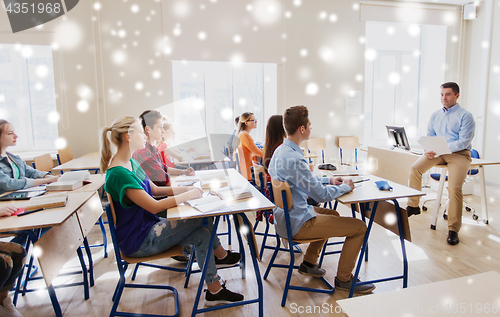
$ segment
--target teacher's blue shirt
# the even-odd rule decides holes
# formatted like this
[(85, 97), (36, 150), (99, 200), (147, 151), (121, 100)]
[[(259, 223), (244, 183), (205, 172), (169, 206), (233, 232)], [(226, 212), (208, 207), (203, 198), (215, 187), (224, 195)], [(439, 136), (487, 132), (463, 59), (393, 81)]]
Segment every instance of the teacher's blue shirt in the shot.
[(471, 144), (475, 131), (475, 122), (472, 114), (463, 108), (458, 103), (446, 111), (445, 107), (433, 113), (430, 119), (428, 126), (427, 136), (442, 136), (446, 138), (449, 147), (452, 152), (457, 152), (466, 149), (471, 149)]
[[(271, 159), (268, 170), (271, 178), (288, 183), (290, 187), (293, 204), (289, 211), (292, 236), (296, 235), (304, 223), (310, 219), (316, 217), (313, 206), (307, 204), (307, 198), (310, 197), (318, 202), (322, 202), (331, 201), (351, 190), (347, 184), (343, 184), (339, 186), (324, 186), (330, 183), (330, 178), (320, 178), (312, 174), (302, 151), (298, 145), (286, 138), (283, 143), (275, 151)], [(274, 210), (274, 217), (275, 229), (281, 237), (287, 238), (286, 224), (283, 209), (276, 207)]]

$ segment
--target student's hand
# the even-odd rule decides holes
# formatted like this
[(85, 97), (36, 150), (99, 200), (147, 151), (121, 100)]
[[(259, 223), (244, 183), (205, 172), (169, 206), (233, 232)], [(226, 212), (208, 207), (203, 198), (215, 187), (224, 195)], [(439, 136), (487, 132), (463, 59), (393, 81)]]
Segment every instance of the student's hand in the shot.
[(47, 175), (43, 178), (45, 179), (45, 184), (49, 184), (55, 182), (59, 179), (60, 175), (55, 176), (51, 175)]
[(0, 208), (0, 217), (6, 216), (10, 216), (17, 211), (17, 208), (13, 206), (7, 206)]
[(311, 172), (314, 172), (315, 166), (314, 164), (309, 164), (309, 168)]
[(334, 177), (330, 178), (330, 183), (333, 185), (341, 185), (344, 181), (345, 180), (341, 177), (332, 178)]
[(184, 175), (191, 176), (195, 176), (195, 170), (191, 167), (190, 167), (182, 174)]
[(345, 179), (343, 183), (348, 185), (351, 189), (352, 191), (354, 188), (355, 187), (352, 179), (347, 179), (346, 181)]
[(193, 189), (187, 192), (187, 193), (189, 196), (188, 200), (193, 199), (201, 198), (203, 193), (203, 191), (199, 188), (193, 188)]
[(433, 159), (436, 155), (436, 152), (430, 151), (426, 151), (424, 152), (425, 156), (429, 159)]

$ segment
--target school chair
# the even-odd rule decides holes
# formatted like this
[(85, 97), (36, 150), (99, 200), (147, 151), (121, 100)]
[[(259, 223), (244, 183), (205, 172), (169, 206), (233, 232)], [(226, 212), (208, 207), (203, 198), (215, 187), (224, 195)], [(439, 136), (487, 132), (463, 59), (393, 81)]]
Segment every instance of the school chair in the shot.
[(264, 276), (264, 280), (266, 280), (272, 267), (284, 268), (288, 268), (288, 272), (283, 293), (281, 307), (285, 307), (287, 295), (289, 290), (294, 290), (329, 294), (333, 294), (335, 290), (333, 286), (323, 277), (319, 279), (326, 285), (327, 289), (321, 289), (290, 285), (291, 276), (294, 269), (298, 269), (300, 267), (294, 265), (295, 257), (294, 259), (293, 243), (302, 244), (318, 241), (324, 239), (294, 240), (290, 239), (291, 235), (291, 227), (289, 213), (289, 209), (293, 204), (290, 188), (286, 182), (282, 182), (272, 179), (272, 189), (276, 205), (284, 210), (285, 220), (288, 239), (282, 238), (285, 243), (288, 243), (288, 251), (290, 255), (290, 261), (288, 265), (278, 264), (274, 263), (277, 255), (280, 250), (280, 239), (278, 238), (276, 247), (270, 262), (269, 263)]
[(66, 147), (62, 149), (58, 149), (57, 158), (59, 166), (60, 165), (72, 160), (74, 157), (72, 151), (70, 147)]
[[(472, 184), (472, 182), (479, 172), (479, 169), (470, 169), (468, 172), (466, 177), (464, 181), (464, 186), (467, 186), (468, 184)], [(472, 217), (474, 220), (478, 220), (478, 216), (475, 213), (475, 209), (469, 204), (464, 200), (463, 203), (463, 207), (466, 211), (471, 212), (472, 210)], [(446, 173), (446, 168), (442, 168), (443, 173), (431, 173), (430, 178), (438, 182), (440, 181), (442, 174), (446, 174), (445, 178), (446, 177), (445, 181), (448, 181), (448, 176)], [(444, 208), (443, 217), (446, 221), (448, 218), (447, 211), (449, 204), (449, 199), (447, 199)], [(479, 159), (480, 157), (478, 151), (474, 149), (471, 149), (471, 158)], [(427, 199), (422, 202), (422, 210), (425, 211), (428, 209), (425, 205), (426, 202), (436, 199)]]
[(340, 157), (341, 165), (348, 165), (348, 163), (343, 163), (343, 151), (346, 150), (354, 150), (354, 163), (356, 166), (356, 170), (358, 169), (357, 162), (358, 162), (357, 155), (357, 150), (360, 146), (359, 142), (359, 138), (355, 136), (349, 136), (347, 137), (339, 137), (339, 141)]
[[(253, 163), (254, 171), (254, 175), (256, 182), (256, 186), (259, 191), (265, 196), (265, 188), (268, 188), (269, 192), (269, 196), (268, 199), (274, 204), (274, 200), (272, 190), (269, 185), (271, 185), (267, 181), (265, 170), (263, 166), (255, 163)], [(255, 235), (262, 235), (263, 237), (262, 245), (261, 246), (259, 256), (262, 260), (264, 249), (270, 249), (274, 250), (275, 248), (273, 245), (266, 245), (267, 237), (276, 237), (276, 234), (269, 234), (269, 219), (272, 214), (272, 210), (264, 210), (262, 216), (262, 217), (266, 222), (266, 227), (264, 232), (257, 232), (256, 229), (258, 225), (262, 220), (256, 220), (253, 229)], [(294, 243), (294, 253), (301, 253), (302, 251), (298, 244)], [(280, 251), (288, 251), (288, 248), (280, 248)]]
[(53, 161), (50, 154), (47, 154), (49, 153), (39, 156), (33, 158), (33, 167), (38, 170), (47, 172), (51, 173), (54, 166)]
[(324, 156), (324, 151), (326, 147), (326, 142), (324, 138), (312, 138), (307, 141), (307, 143), (309, 154), (311, 151), (316, 152), (321, 151), (322, 155), (322, 163), (325, 163)]
[(146, 262), (165, 258), (169, 258), (178, 255), (183, 255), (183, 250), (181, 245), (175, 246), (159, 254), (146, 257), (131, 257), (124, 255), (120, 252), (115, 230), (116, 215), (114, 209), (112, 200), (108, 193), (109, 202), (105, 207), (108, 220), (109, 229), (111, 234), (119, 275), (119, 280), (115, 289), (112, 299), (114, 302), (109, 316), (136, 316), (140, 317), (153, 316), (162, 316), (164, 315), (148, 314), (130, 313), (117, 310), (124, 288), (134, 288), (151, 289), (168, 290), (172, 291), (174, 295), (175, 311), (175, 315), (168, 315), (168, 317), (174, 317), (179, 316), (179, 302), (177, 290), (174, 287), (166, 285), (159, 285), (137, 284), (126, 283), (125, 274), (129, 264), (136, 264), (132, 278), (134, 281), (138, 269), (140, 265), (168, 270), (170, 271), (183, 272), (190, 269), (191, 265), (183, 269), (179, 268), (155, 265), (156, 264), (144, 263)]

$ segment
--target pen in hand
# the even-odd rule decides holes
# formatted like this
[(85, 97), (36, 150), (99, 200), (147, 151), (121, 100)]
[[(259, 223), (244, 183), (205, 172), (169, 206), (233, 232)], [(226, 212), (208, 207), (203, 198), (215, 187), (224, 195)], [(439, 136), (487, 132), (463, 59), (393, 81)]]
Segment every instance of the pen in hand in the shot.
[(352, 182), (355, 183), (360, 183), (365, 181), (369, 181), (371, 179), (361, 179), (363, 180), (359, 180)]

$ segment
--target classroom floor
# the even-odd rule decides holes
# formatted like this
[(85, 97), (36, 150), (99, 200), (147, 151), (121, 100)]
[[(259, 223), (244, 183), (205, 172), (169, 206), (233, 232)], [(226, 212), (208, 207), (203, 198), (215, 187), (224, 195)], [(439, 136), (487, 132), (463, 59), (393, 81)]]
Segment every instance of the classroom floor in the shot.
[[(421, 214), (410, 218), (411, 233), (413, 242), (406, 244), (409, 258), (409, 287), (490, 271), (500, 272), (500, 211), (496, 204), (500, 201), (500, 188), (487, 186), (489, 217), (489, 225), (472, 220), (471, 213), (464, 211), (462, 228), (459, 234), (460, 242), (457, 246), (449, 246), (446, 241), (448, 231), (446, 220), (439, 216), (436, 231), (429, 229), (434, 202), (427, 203), (429, 209)], [(83, 287), (75, 287), (56, 290), (64, 316), (70, 317), (83, 316), (108, 316), (112, 305), (111, 299), (118, 277), (114, 254), (110, 238), (108, 233), (109, 257), (104, 259), (102, 248), (92, 248), (95, 267), (95, 286), (90, 289), (90, 300), (83, 300)], [(298, 313), (299, 309), (314, 309), (314, 306), (330, 307), (331, 312), (316, 311), (315, 316), (347, 316), (342, 313), (335, 313), (336, 301), (347, 297), (348, 293), (340, 290), (331, 295), (293, 291), (289, 292), (286, 307), (280, 305), (286, 270), (274, 268), (267, 281), (263, 281), (264, 289), (264, 315), (276, 317), (281, 316), (311, 316), (307, 313)], [(375, 224), (370, 237), (369, 261), (364, 263), (360, 275), (361, 280), (385, 277), (392, 274), (401, 274), (402, 268), (400, 257), (399, 239), (393, 234)], [(136, 282), (167, 284), (176, 287), (179, 293), (181, 316), (190, 316), (200, 274), (193, 274), (188, 288), (183, 288), (184, 274), (141, 267)], [(126, 311), (162, 314), (173, 314), (173, 300), (170, 294), (154, 290), (129, 290), (125, 290), (119, 308)], [(25, 317), (37, 317), (54, 316), (49, 296), (44, 289), (19, 298), (18, 309)], [(219, 271), (230, 290), (243, 293), (246, 299), (255, 298), (257, 291), (253, 270), (249, 262), (246, 280), (242, 280), (239, 267)], [(205, 314), (205, 316), (220, 316), (243, 313), (247, 316), (258, 316), (258, 304), (243, 306)], [(338, 255), (326, 256), (323, 266), (327, 271), (326, 278), (333, 281), (337, 267)], [(385, 292), (402, 288), (402, 280), (377, 284), (374, 293)], [(302, 284), (306, 286), (320, 286), (317, 280), (303, 276), (295, 272), (292, 277), (292, 284)], [(463, 198), (475, 208), (481, 219), (479, 191), (479, 185), (475, 184), (475, 194)], [(97, 225), (89, 235), (90, 243), (97, 243), (103, 238)], [(272, 250), (266, 250), (259, 268), (263, 275), (272, 254)], [(57, 279), (55, 283), (80, 281), (82, 277), (65, 277)], [(69, 270), (80, 267), (76, 257), (64, 267)], [(285, 263), (289, 256), (282, 252), (277, 259), (277, 263)], [(340, 206), (339, 210), (342, 215), (350, 216), (350, 210), (344, 206)], [(302, 261), (302, 254), (296, 254), (296, 264)], [(227, 239), (225, 235), (221, 239), (223, 245), (227, 247)], [(236, 238), (233, 233), (233, 249), (237, 248)], [(226, 229), (226, 223), (221, 222), (220, 231)], [(166, 263), (174, 260), (169, 259), (158, 263)], [(131, 268), (126, 274), (130, 278)], [(261, 238), (257, 237), (259, 243)]]

